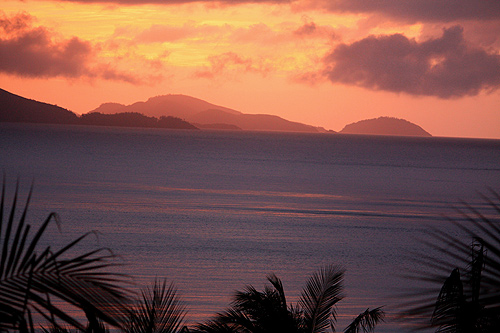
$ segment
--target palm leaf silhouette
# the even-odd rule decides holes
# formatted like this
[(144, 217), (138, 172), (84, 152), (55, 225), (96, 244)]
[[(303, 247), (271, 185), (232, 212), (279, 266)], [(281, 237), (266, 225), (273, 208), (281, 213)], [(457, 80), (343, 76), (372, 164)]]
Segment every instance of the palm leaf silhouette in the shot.
[[(248, 286), (242, 291), (237, 292), (230, 308), (224, 312), (218, 314), (214, 319), (198, 325), (192, 332), (213, 333), (318, 333), (326, 332), (331, 328), (334, 332), (335, 314), (335, 306), (342, 298), (344, 270), (338, 266), (331, 265), (323, 268), (309, 278), (298, 303), (295, 307), (287, 304), (283, 286), (280, 279), (273, 274), (266, 277), (272, 286), (265, 286), (264, 291), (258, 291), (252, 286)], [(383, 319), (384, 313), (379, 307), (357, 317), (357, 322), (348, 326), (356, 329), (361, 328), (366, 328), (367, 332)]]
[(78, 329), (84, 329), (83, 325), (67, 311), (67, 306), (59, 305), (54, 300), (74, 306), (82, 310), (91, 324), (99, 318), (114, 326), (120, 326), (120, 316), (126, 301), (126, 292), (120, 285), (124, 276), (107, 272), (106, 269), (112, 266), (111, 259), (115, 257), (102, 248), (71, 257), (69, 252), (90, 234), (86, 233), (58, 250), (54, 250), (49, 246), (41, 249), (39, 242), (51, 222), (58, 222), (56, 213), (50, 213), (35, 233), (30, 235), (31, 227), (26, 221), (28, 208), (32, 193), (31, 188), (21, 216), (16, 224), (15, 219), (17, 205), (19, 184), (17, 184), (11, 208), (7, 218), (5, 218), (5, 176), (0, 201), (0, 236), (1, 240), (0, 273), (0, 330), (12, 329), (27, 330), (33, 313), (37, 313), (54, 324), (56, 318)]
[(182, 324), (183, 319), (185, 315), (185, 307), (176, 294), (175, 287), (171, 284), (167, 287), (166, 281), (160, 282), (156, 279), (152, 288), (147, 288), (142, 291), (142, 298), (129, 310), (126, 324), (124, 326), (125, 333), (173, 333), (178, 332)]
[[(490, 190), (490, 196), (481, 194), (481, 198), (486, 202), (481, 211), (464, 202), (462, 208), (456, 210), (461, 218), (448, 220), (466, 235), (466, 239), (460, 238), (442, 230), (434, 229), (430, 231), (430, 241), (426, 242), (428, 246), (436, 251), (436, 255), (424, 255), (420, 254), (417, 261), (436, 271), (432, 274), (418, 271), (412, 278), (427, 282), (428, 288), (411, 295), (411, 301), (403, 305), (407, 308), (400, 315), (404, 320), (416, 319), (417, 327), (422, 329), (432, 327), (437, 328), (437, 332), (500, 332), (500, 197), (497, 192)], [(459, 262), (460, 266), (450, 266), (450, 261)]]
[(242, 291), (236, 292), (231, 308), (219, 315), (218, 320), (212, 323), (212, 330), (216, 327), (226, 329), (233, 328), (235, 332), (288, 332), (292, 333), (297, 331), (297, 319), (294, 315), (287, 307), (286, 299), (281, 281), (278, 277), (273, 274), (266, 277), (272, 286), (265, 286), (264, 291), (260, 292), (252, 286), (248, 286)]
[(342, 294), (344, 270), (337, 266), (329, 266), (321, 269), (318, 273), (314, 273), (308, 281), (302, 293), (299, 305), (302, 310), (304, 319), (304, 324), (308, 332), (320, 333), (325, 332), (327, 328), (332, 327), (336, 319), (335, 304), (343, 298)]
[(354, 333), (365, 332), (363, 333), (373, 332), (375, 328), (378, 323), (384, 320), (385, 314), (383, 310), (379, 307), (372, 310), (368, 309), (356, 317), (351, 323), (344, 331), (344, 333)]

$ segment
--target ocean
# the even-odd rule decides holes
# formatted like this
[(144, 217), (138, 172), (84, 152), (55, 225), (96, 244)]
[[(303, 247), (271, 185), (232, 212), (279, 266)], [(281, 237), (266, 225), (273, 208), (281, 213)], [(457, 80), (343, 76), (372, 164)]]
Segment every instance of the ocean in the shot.
[(136, 289), (149, 285), (157, 277), (174, 283), (189, 310), (188, 324), (204, 320), (227, 307), (234, 292), (250, 284), (261, 290), (270, 272), (281, 278), (290, 302), (297, 301), (308, 277), (325, 265), (335, 264), (345, 267), (345, 298), (337, 304), (338, 329), (342, 330), (355, 316), (367, 308), (383, 306), (387, 312), (387, 322), (378, 326), (376, 332), (401, 332), (405, 329), (391, 318), (398, 312), (400, 290), (413, 288), (418, 283), (402, 276), (419, 265), (412, 260), (411, 253), (428, 253), (429, 249), (422, 241), (431, 227), (459, 234), (443, 216), (459, 217), (452, 207), (460, 206), (462, 200), (478, 208), (485, 208), (477, 192), (487, 192), (489, 187), (500, 191), (500, 140), (369, 136), (353, 135), (222, 131), (203, 131), (19, 124), (1, 123), (0, 128), (0, 170), (6, 175), (8, 194), (12, 196), (16, 179), (20, 180), (23, 201), (33, 181), (34, 193), (28, 216), (30, 224), (37, 225), (53, 210), (60, 215), (61, 231), (53, 224), (44, 241), (58, 247), (88, 231), (95, 230), (99, 232), (82, 243), (82, 251), (98, 247), (110, 248), (118, 257), (116, 271), (131, 275)]

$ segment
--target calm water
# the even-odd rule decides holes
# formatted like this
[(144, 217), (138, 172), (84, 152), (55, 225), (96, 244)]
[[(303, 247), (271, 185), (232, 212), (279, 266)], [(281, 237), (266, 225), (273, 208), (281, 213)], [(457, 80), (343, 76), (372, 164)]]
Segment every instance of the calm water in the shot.
[[(35, 224), (52, 211), (58, 212), (62, 221), (62, 234), (53, 226), (47, 241), (59, 245), (89, 230), (99, 230), (99, 238), (89, 238), (82, 248), (101, 246), (110, 247), (126, 265), (119, 270), (133, 275), (138, 287), (146, 285), (156, 277), (164, 277), (175, 283), (190, 309), (189, 322), (205, 319), (226, 307), (234, 291), (250, 284), (262, 289), (267, 274), (273, 272), (281, 277), (290, 300), (296, 300), (308, 276), (325, 264), (340, 264), (346, 268), (345, 297), (338, 305), (339, 329), (343, 329), (351, 317), (369, 307), (385, 305), (389, 315), (398, 307), (394, 297), (397, 289), (413, 286), (400, 275), (416, 265), (406, 255), (411, 251), (428, 251), (418, 240), (430, 226), (450, 228), (439, 214), (454, 214), (450, 207), (462, 199), (476, 206), (483, 205), (476, 193), (490, 187), (500, 189), (500, 141), (439, 138), (400, 138), (338, 135), (155, 130), (8, 124), (0, 124), (0, 169), (6, 173), (11, 191), (16, 177), (20, 177), (25, 194), (31, 180), (35, 179), (35, 190), (30, 212), (30, 221)], [(390, 322), (379, 326), (378, 332), (396, 332), (402, 329)]]

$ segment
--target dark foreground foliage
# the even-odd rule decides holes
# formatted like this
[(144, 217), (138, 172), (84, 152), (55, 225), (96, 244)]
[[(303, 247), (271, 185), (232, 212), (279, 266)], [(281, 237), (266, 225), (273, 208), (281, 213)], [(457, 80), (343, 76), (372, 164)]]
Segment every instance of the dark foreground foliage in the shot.
[[(335, 332), (336, 312), (335, 306), (343, 298), (342, 294), (344, 273), (343, 269), (337, 266), (327, 266), (311, 276), (303, 290), (300, 300), (295, 306), (287, 304), (286, 298), (281, 280), (275, 274), (267, 277), (271, 285), (265, 287), (264, 291), (258, 291), (252, 286), (248, 286), (242, 291), (237, 292), (231, 307), (223, 313), (218, 314), (215, 319), (199, 325), (192, 331), (199, 333), (221, 333), (225, 332), (244, 333), (319, 333), (331, 331)], [(373, 332), (376, 324), (383, 320), (384, 312), (379, 308), (370, 311), (369, 309), (361, 314), (348, 326), (344, 332)]]
[[(412, 295), (412, 301), (405, 304), (406, 310), (401, 313), (402, 320), (412, 320), (417, 324), (416, 329), (434, 328), (438, 332), (494, 333), (500, 331), (500, 195), (491, 190), (489, 195), (480, 195), (486, 204), (482, 212), (464, 202), (463, 207), (457, 210), (461, 218), (450, 220), (457, 228), (467, 235), (467, 239), (463, 239), (441, 230), (431, 230), (428, 245), (438, 253), (438, 256), (419, 254), (420, 262), (433, 269), (434, 274), (420, 273), (412, 277), (428, 282), (429, 288), (416, 294)], [(461, 266), (450, 266), (450, 262), (462, 262)]]
[(114, 256), (105, 249), (98, 249), (85, 253), (74, 253), (74, 248), (90, 234), (85, 234), (59, 249), (54, 249), (49, 246), (41, 247), (39, 242), (50, 223), (57, 222), (57, 215), (51, 212), (36, 232), (32, 232), (31, 225), (27, 223), (27, 212), (31, 195), (30, 191), (20, 217), (16, 219), (18, 195), (18, 185), (12, 201), (10, 212), (6, 211), (5, 179), (0, 200), (0, 236), (1, 240), (0, 269), (0, 331), (12, 329), (24, 332), (33, 330), (33, 315), (41, 316), (57, 327), (56, 319), (83, 331), (86, 327), (69, 313), (66, 306), (57, 304), (69, 304), (81, 310), (87, 318), (91, 326), (101, 320), (113, 326), (120, 327), (124, 307), (127, 299), (124, 289), (120, 287), (122, 276), (105, 271), (113, 265), (110, 261)]
[[(15, 218), (18, 211), (18, 184), (14, 195), (10, 211), (6, 210), (5, 178), (4, 180), (0, 203), (0, 332), (15, 331), (26, 333), (41, 329), (44, 332), (64, 333), (81, 331), (85, 332), (102, 333), (109, 332), (106, 324), (128, 333), (178, 332), (185, 316), (185, 307), (176, 295), (175, 288), (171, 285), (167, 287), (166, 282), (155, 281), (153, 286), (144, 290), (141, 297), (134, 301), (129, 291), (123, 287), (126, 276), (110, 272), (109, 268), (115, 265), (112, 261), (115, 256), (106, 249), (100, 248), (84, 253), (75, 253), (77, 245), (91, 233), (83, 235), (59, 249), (53, 249), (49, 246), (41, 247), (40, 242), (50, 223), (59, 223), (56, 213), (50, 213), (37, 231), (31, 234), (31, 225), (27, 223), (27, 213), (31, 195), (31, 189), (19, 218)], [(79, 317), (86, 317), (86, 323), (82, 323), (68, 311), (72, 308), (80, 311)], [(44, 322), (34, 322), (33, 318), (42, 318)]]
[(176, 291), (172, 283), (167, 287), (166, 281), (161, 282), (156, 280), (151, 288), (147, 288), (142, 291), (142, 297), (135, 302), (129, 309), (125, 324), (122, 330), (126, 333), (172, 333), (179, 332), (186, 312), (184, 305), (176, 295)]

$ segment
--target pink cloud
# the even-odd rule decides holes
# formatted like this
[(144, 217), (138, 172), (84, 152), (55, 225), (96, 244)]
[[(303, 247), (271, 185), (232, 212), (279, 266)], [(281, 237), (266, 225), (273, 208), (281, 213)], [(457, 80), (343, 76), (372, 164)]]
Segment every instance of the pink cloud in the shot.
[(459, 25), (444, 30), (441, 37), (420, 42), (406, 37), (400, 34), (377, 36), (371, 36), (350, 44), (341, 44), (325, 57), (323, 74), (332, 82), (364, 87), (370, 89), (405, 93), (416, 95), (436, 96), (442, 98), (460, 97), (467, 95), (475, 95), (484, 90), (491, 91), (500, 88), (500, 55), (482, 48), (469, 45), (463, 36), (463, 30)]
[(68, 39), (59, 39), (48, 29), (44, 27), (32, 27), (34, 18), (26, 13), (21, 13), (9, 18), (1, 12), (0, 17), (0, 63), (0, 72), (19, 76), (44, 78), (57, 76), (71, 78), (85, 77), (89, 78), (100, 77), (134, 83), (139, 83), (136, 78), (125, 73), (118, 72), (109, 65), (99, 65), (99, 71), (94, 70), (97, 68), (90, 66), (96, 57), (96, 52), (90, 42), (75, 37)]
[[(221, 26), (213, 25), (197, 25), (193, 22), (189, 22), (181, 26), (159, 25), (154, 25), (147, 29), (139, 33), (133, 38), (134, 44), (141, 43), (157, 43), (187, 41), (191, 43), (201, 43), (224, 40), (232, 45), (237, 44), (257, 44), (274, 46), (280, 44), (284, 44), (296, 41), (298, 37), (303, 38), (319, 37), (320, 38), (332, 38), (335, 34), (334, 30), (330, 27), (317, 25), (313, 22), (308, 21), (298, 28), (294, 25), (290, 23), (284, 23), (276, 27), (271, 27), (263, 23), (254, 24), (247, 27), (236, 27), (226, 24)], [(116, 37), (131, 33), (122, 29), (117, 29)]]
[(165, 25), (154, 25), (138, 34), (135, 38), (136, 41), (140, 43), (154, 43), (173, 42), (189, 38), (201, 38), (205, 39), (210, 38), (217, 38), (214, 36), (219, 36), (225, 34), (229, 28), (228, 26), (198, 25), (197, 25), (192, 22), (189, 22), (180, 27)]
[(34, 18), (27, 13), (23, 12), (12, 17), (8, 17), (2, 13), (0, 19), (0, 27), (6, 34), (14, 33), (22, 30), (29, 27), (32, 23), (33, 19)]
[(194, 76), (201, 78), (213, 78), (224, 73), (231, 67), (231, 71), (242, 72), (251, 72), (265, 74), (269, 73), (272, 69), (272, 67), (264, 62), (265, 61), (256, 62), (249, 58), (245, 58), (233, 52), (228, 52), (218, 55), (209, 57), (210, 66), (203, 70), (198, 71)]
[(308, 35), (312, 35), (316, 33), (318, 29), (315, 23), (313, 22), (306, 22), (306, 23), (296, 30), (295, 29), (294, 34), (301, 36)]
[(254, 4), (265, 3), (275, 4), (284, 3), (284, 4), (291, 3), (298, 0), (143, 0), (78, 0), (59, 0), (67, 2), (88, 3), (104, 3), (109, 4), (132, 5), (152, 4), (169, 5), (174, 5), (190, 3), (206, 3), (211, 6), (218, 5), (228, 5), (249, 4), (256, 3)]
[(303, 19), (304, 23), (298, 28), (292, 31), (293, 36), (297, 37), (306, 38), (320, 37), (321, 38), (335, 39), (338, 37), (335, 29), (330, 26), (318, 25), (316, 23), (306, 16), (304, 16)]

